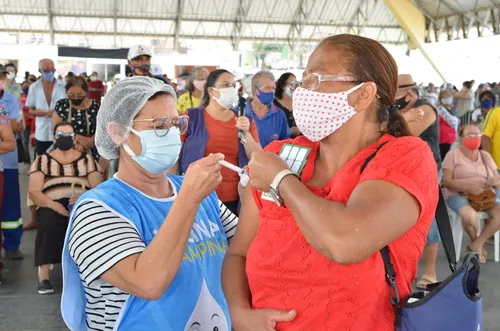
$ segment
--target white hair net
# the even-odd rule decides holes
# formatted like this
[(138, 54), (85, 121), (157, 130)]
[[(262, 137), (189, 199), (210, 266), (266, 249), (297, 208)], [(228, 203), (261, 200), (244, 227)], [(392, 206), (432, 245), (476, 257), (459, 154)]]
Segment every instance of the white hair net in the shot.
[(128, 128), (132, 126), (132, 122), (135, 117), (153, 95), (159, 92), (165, 92), (171, 95), (176, 102), (177, 98), (173, 88), (160, 80), (148, 77), (140, 76), (133, 76), (122, 80), (112, 87), (105, 96), (97, 116), (97, 124), (95, 138), (95, 144), (100, 155), (108, 160), (117, 159), (119, 156), (119, 144), (113, 140), (109, 131), (109, 124), (113, 122), (124, 130), (124, 139), (129, 134)]

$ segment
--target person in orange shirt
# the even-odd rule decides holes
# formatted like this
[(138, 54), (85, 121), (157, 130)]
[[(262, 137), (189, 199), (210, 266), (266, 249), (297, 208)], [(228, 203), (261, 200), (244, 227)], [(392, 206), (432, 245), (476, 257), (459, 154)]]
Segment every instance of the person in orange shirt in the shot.
[[(220, 69), (214, 71), (208, 76), (201, 107), (188, 110), (189, 124), (187, 132), (182, 138), (184, 144), (179, 163), (179, 170), (181, 174), (185, 173), (190, 164), (212, 153), (224, 153), (226, 161), (241, 167), (245, 167), (253, 152), (261, 149), (256, 124), (251, 117), (244, 116), (238, 117), (232, 107), (238, 103), (238, 96), (235, 86), (234, 76), (226, 70)], [(238, 214), (239, 197), (238, 192), (239, 175), (235, 172), (225, 168), (221, 168), (222, 182), (216, 191), (219, 198), (233, 214)]]

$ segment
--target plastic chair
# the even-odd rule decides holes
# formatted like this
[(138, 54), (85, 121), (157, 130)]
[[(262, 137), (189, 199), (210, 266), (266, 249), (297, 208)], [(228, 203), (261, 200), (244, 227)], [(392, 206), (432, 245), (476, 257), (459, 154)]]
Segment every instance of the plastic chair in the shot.
[[(457, 261), (460, 260), (461, 254), (463, 235), (463, 228), (462, 224), (461, 217), (450, 209), (448, 207), (448, 213), (450, 217), (451, 226), (455, 244), (455, 249), (457, 256)], [(494, 262), (500, 262), (500, 231), (497, 231), (494, 235)], [(484, 227), (484, 220), (490, 216), (485, 212), (478, 212), (478, 235), (481, 233)]]

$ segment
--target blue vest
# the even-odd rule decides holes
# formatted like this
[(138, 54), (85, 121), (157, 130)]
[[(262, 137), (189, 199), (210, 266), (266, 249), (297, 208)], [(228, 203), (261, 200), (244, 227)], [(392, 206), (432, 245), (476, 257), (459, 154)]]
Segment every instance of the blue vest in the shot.
[[(192, 163), (204, 157), (209, 136), (205, 123), (204, 115), (205, 107), (201, 107), (188, 110), (189, 123), (188, 128), (188, 136), (183, 145), (181, 157), (179, 163), (179, 168), (180, 174), (184, 174), (191, 163)], [(238, 163), (241, 168), (248, 164), (248, 160), (243, 145), (239, 142), (238, 155)], [(252, 117), (247, 115), (246, 116), (252, 124)]]
[[(230, 316), (221, 285), (221, 269), (224, 256), (227, 249), (227, 241), (224, 230), (219, 218), (220, 212), (217, 195), (213, 193), (202, 202), (198, 210), (186, 249), (183, 261), (175, 277), (162, 297), (155, 301), (149, 301), (130, 295), (122, 308), (114, 329), (122, 331), (142, 330), (155, 331), (171, 331), (194, 330), (190, 326), (200, 324), (198, 329), (227, 331), (231, 330)], [(157, 201), (147, 197), (118, 179), (111, 179), (87, 192), (78, 200), (77, 205), (85, 201), (93, 200), (105, 205), (117, 212), (134, 226), (147, 246), (148, 246), (161, 226), (173, 203)], [(70, 330), (77, 331), (87, 331), (85, 307), (86, 300), (83, 285), (80, 279), (78, 267), (69, 253), (69, 238), (75, 213), (71, 215), (65, 241), (62, 260), (64, 285), (61, 305), (63, 318)], [(183, 177), (167, 175), (179, 193)]]

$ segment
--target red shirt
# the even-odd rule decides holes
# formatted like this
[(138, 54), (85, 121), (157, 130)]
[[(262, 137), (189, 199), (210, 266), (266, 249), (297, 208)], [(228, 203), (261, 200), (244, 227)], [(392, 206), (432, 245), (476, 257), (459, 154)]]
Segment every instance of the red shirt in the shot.
[[(394, 331), (394, 312), (389, 299), (389, 287), (386, 282), (383, 262), (379, 251), (359, 264), (343, 265), (329, 260), (309, 245), (297, 226), (292, 214), (284, 207), (279, 207), (274, 203), (261, 198), (261, 193), (253, 190), (255, 201), (260, 210), (258, 232), (247, 253), (246, 270), (254, 308), (272, 308), (286, 310), (296, 309), (298, 315), (293, 322), (278, 323), (276, 330), (297, 331), (335, 330), (368, 331)], [(325, 199), (346, 204), (355, 187), (362, 182), (370, 180), (385, 180), (403, 188), (414, 196), (421, 206), (421, 214), (415, 225), (407, 232), (390, 244), (389, 248), (397, 277), (397, 284), (402, 300), (411, 293), (411, 283), (416, 278), (417, 267), (426, 239), (426, 235), (434, 216), (438, 198), (438, 181), (436, 167), (432, 152), (426, 143), (416, 137), (395, 138), (385, 134), (377, 143), (362, 150), (339, 170), (323, 188), (308, 187), (311, 191)], [(312, 143), (303, 136), (292, 140), (275, 142), (266, 147), (267, 151), (278, 153), (285, 142), (312, 148), (302, 174), (303, 183), (309, 181), (313, 174), (319, 143)], [(361, 175), (360, 170), (365, 160), (385, 141), (390, 141), (379, 150)]]
[[(236, 127), (236, 121), (237, 117), (235, 116), (230, 120), (226, 122), (217, 120), (210, 116), (207, 111), (203, 110), (205, 122), (209, 138), (207, 144), (204, 156), (207, 156), (212, 153), (221, 153), (225, 155), (225, 160), (237, 166), (239, 165), (238, 152), (239, 145), (238, 130)], [(222, 202), (226, 202), (239, 200), (238, 190), (239, 176), (236, 172), (225, 167), (221, 167), (222, 182), (216, 190), (218, 197)], [(255, 121), (252, 121), (249, 131), (255, 141), (259, 142), (259, 137)], [(180, 138), (184, 142), (187, 138), (187, 132)]]
[(102, 81), (100, 80), (92, 81), (90, 80), (87, 82), (88, 86), (88, 96), (89, 98), (97, 101), (100, 103), (105, 90), (105, 88)]
[(452, 127), (440, 116), (439, 115), (440, 133), (440, 144), (449, 144), (451, 145), (455, 143), (457, 134), (456, 130)]

